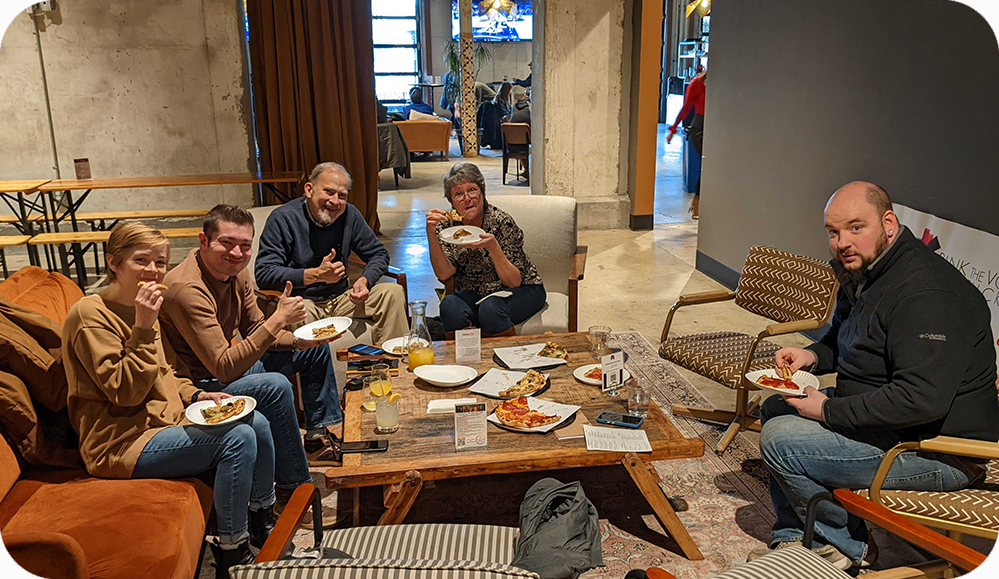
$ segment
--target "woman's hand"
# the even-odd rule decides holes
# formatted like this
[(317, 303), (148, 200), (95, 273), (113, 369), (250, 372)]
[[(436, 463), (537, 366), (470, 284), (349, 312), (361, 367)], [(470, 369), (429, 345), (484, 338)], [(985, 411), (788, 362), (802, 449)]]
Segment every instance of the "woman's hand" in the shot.
[(464, 245), (466, 247), (477, 248), (481, 248), (485, 249), (491, 253), (498, 251), (501, 251), (499, 244), (494, 235), (487, 233), (482, 233), (478, 241)]
[(231, 395), (224, 392), (207, 392), (203, 391), (198, 397), (198, 401), (207, 400), (211, 400), (217, 405), (222, 404), (225, 399), (232, 397)]
[(145, 329), (151, 329), (157, 319), (160, 308), (163, 302), (163, 298), (161, 290), (163, 286), (158, 283), (143, 283), (139, 288), (134, 301), (135, 305), (135, 326)]
[(445, 220), (448, 219), (447, 214), (445, 211), (438, 209), (432, 209), (428, 211), (426, 218), (428, 236), (435, 233), (438, 225)]

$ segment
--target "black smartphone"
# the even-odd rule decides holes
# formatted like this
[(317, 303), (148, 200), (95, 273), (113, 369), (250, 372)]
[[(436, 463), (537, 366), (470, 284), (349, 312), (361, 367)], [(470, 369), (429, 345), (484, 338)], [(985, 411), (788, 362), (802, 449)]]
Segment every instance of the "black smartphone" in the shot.
[(609, 412), (602, 412), (597, 418), (597, 422), (607, 424), (629, 428), (639, 428), (644, 421), (644, 417), (636, 416), (625, 414)]
[(343, 454), (352, 453), (375, 452), (383, 452), (388, 450), (388, 440), (371, 440), (369, 441), (345, 442), (341, 443), (340, 449)]
[(374, 356), (387, 355), (387, 352), (379, 348), (370, 345), (358, 344), (348, 348), (348, 351), (357, 354), (365, 356)]

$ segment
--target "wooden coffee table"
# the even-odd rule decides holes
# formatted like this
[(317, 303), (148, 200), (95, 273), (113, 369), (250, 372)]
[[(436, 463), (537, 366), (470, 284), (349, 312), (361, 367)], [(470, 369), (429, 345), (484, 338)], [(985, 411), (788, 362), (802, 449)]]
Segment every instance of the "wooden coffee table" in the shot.
[[(392, 379), (394, 392), (400, 393), (400, 430), (388, 435), (375, 434), (375, 413), (360, 410), (364, 391), (347, 392), (344, 439), (350, 441), (385, 439), (390, 440), (388, 452), (344, 455), (342, 466), (328, 469), (326, 473), (327, 488), (342, 490), (383, 485), (385, 510), (378, 524), (397, 524), (403, 521), (425, 481), (506, 473), (528, 472), (618, 464), (623, 465), (663, 526), (691, 561), (704, 558), (659, 487), (660, 480), (650, 461), (703, 456), (703, 440), (684, 438), (653, 400), (643, 427), (654, 450), (650, 453), (588, 452), (583, 438), (559, 440), (553, 432), (544, 435), (509, 432), (490, 424), (488, 428), (488, 450), (456, 453), (454, 446), (454, 414), (426, 414), (427, 404), (432, 399), (472, 397), (467, 388), (445, 389), (427, 384), (406, 369), (403, 361), (399, 376)], [(571, 333), (552, 336), (516, 336), (482, 340), (482, 362), (477, 367), (479, 374), (498, 366), (491, 357), (494, 348), (554, 341), (569, 350), (568, 364), (549, 371), (552, 387), (539, 397), (580, 406), (589, 423), (596, 425), (596, 418), (602, 411), (627, 412), (624, 388), (620, 397), (610, 398), (597, 388), (577, 382), (571, 374), (575, 368), (592, 362), (586, 333)], [(436, 363), (454, 364), (454, 342), (434, 343)], [(358, 525), (359, 509), (356, 491), (352, 505), (354, 524)], [(485, 399), (490, 412), (500, 401)], [(350, 502), (351, 494), (341, 492), (339, 499)]]

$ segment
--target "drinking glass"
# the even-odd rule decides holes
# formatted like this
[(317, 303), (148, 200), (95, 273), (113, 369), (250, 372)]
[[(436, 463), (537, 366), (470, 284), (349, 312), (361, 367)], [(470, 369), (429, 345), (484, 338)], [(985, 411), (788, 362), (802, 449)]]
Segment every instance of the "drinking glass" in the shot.
[(379, 396), (375, 394), (372, 388), (372, 384), (380, 381), (380, 378), (373, 375), (363, 377), (363, 389), (365, 393), (365, 396), (362, 402), (362, 410), (374, 413), (376, 401)]
[[(410, 371), (421, 365), (434, 364), (433, 344), (426, 321), (425, 314), (427, 301), (414, 301), (409, 303), (412, 314), (411, 330), (407, 337), (408, 358)], [(421, 343), (427, 345), (419, 347)], [(419, 346), (414, 348), (414, 343)]]
[(377, 398), (376, 403), (376, 425), (375, 432), (379, 434), (386, 434), (394, 432), (399, 429), (399, 396), (393, 402), (390, 396), (382, 396)]
[(627, 393), (627, 404), (629, 414), (636, 416), (645, 417), (648, 415), (650, 399), (650, 393), (643, 383), (633, 377), (625, 384)]
[(610, 349), (606, 344), (612, 328), (605, 326), (592, 326), (588, 328), (588, 336), (591, 346), (591, 356), (597, 360), (611, 353)]

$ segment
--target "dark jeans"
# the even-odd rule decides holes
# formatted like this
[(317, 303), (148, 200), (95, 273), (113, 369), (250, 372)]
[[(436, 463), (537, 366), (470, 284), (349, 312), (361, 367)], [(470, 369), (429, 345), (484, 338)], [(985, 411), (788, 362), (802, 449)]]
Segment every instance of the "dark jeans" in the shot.
[[(698, 156), (702, 157), (703, 145), (704, 121), (704, 115), (695, 114), (693, 119), (688, 129), (691, 142)], [(701, 179), (700, 174), (695, 188), (695, 196), (699, 197), (700, 193)], [(701, 171), (703, 174), (703, 165)]]
[(480, 327), (484, 335), (494, 335), (499, 334), (528, 319), (543, 308), (546, 300), (546, 293), (543, 285), (529, 285), (516, 288), (507, 288), (513, 295), (507, 298), (493, 297), (486, 300), (480, 305), (475, 305), (483, 296), (475, 292), (461, 291), (444, 297), (440, 306), (440, 313), (445, 332), (451, 332), (471, 326)]

